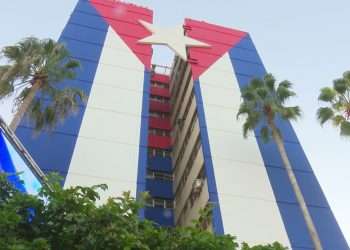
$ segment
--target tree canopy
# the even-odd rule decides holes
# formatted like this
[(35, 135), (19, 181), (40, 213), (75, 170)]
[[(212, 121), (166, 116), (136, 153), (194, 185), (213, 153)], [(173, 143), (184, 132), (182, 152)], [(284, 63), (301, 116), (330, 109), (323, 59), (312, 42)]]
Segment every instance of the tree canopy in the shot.
[(237, 119), (241, 116), (245, 116), (245, 121), (243, 125), (243, 133), (244, 137), (247, 137), (249, 131), (252, 131), (258, 127), (260, 128), (260, 135), (264, 141), (268, 141), (271, 137), (273, 130), (275, 130), (280, 134), (279, 128), (275, 124), (276, 118), (281, 118), (284, 120), (295, 120), (299, 118), (301, 114), (300, 106), (286, 106), (286, 102), (297, 94), (291, 90), (292, 83), (286, 80), (277, 84), (275, 79), (272, 74), (267, 74), (263, 79), (257, 78), (252, 80), (248, 86), (242, 90), (242, 98), (243, 100), (238, 110)]
[(72, 59), (69, 52), (63, 44), (50, 39), (39, 39), (32, 36), (21, 41), (14, 45), (4, 47), (0, 52), (0, 56), (7, 60), (7, 65), (0, 65), (0, 99), (8, 97), (9, 95), (16, 94), (14, 106), (17, 112), (10, 126), (12, 130), (15, 130), (25, 113), (32, 122), (37, 130), (44, 128), (51, 128), (70, 114), (77, 109), (80, 103), (85, 97), (84, 93), (78, 88), (64, 87), (64, 80), (73, 80), (76, 76), (76, 70), (80, 67), (80, 63), (76, 60)]
[[(37, 197), (22, 193), (13, 188), (5, 175), (0, 175), (0, 249), (9, 250), (60, 250), (64, 249), (75, 250), (116, 250), (120, 249), (127, 250), (228, 250), (236, 250), (240, 249), (234, 237), (229, 235), (217, 236), (196, 226), (183, 228), (162, 228), (147, 220), (140, 220), (138, 216), (139, 209), (143, 206), (143, 202), (137, 201), (127, 193), (118, 198), (110, 198), (106, 203), (98, 205), (99, 193), (108, 187), (104, 185), (89, 187), (74, 187), (63, 189), (56, 178), (50, 177), (50, 188), (44, 186)], [(242, 250), (286, 250), (278, 242), (271, 245), (250, 247), (246, 244), (242, 245)]]
[(326, 87), (321, 89), (318, 99), (328, 105), (318, 109), (317, 113), (317, 117), (321, 125), (325, 124), (326, 122), (330, 122), (336, 127), (340, 127), (340, 134), (343, 136), (350, 136), (350, 70), (344, 73), (342, 78), (336, 79), (333, 83), (333, 87)]

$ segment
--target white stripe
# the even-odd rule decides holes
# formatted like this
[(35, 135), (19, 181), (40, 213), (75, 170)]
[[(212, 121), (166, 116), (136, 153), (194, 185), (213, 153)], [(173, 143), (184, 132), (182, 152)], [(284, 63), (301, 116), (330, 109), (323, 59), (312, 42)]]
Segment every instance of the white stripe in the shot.
[(115, 32), (109, 28), (94, 81), (89, 98), (86, 111), (84, 116), (69, 170), (64, 187), (79, 185), (89, 186), (99, 184), (109, 184), (109, 189), (107, 193), (102, 194), (102, 201), (111, 196), (118, 196), (125, 191), (132, 191), (132, 195), (136, 195), (137, 174), (141, 119), (144, 72), (144, 66)]
[(256, 139), (252, 136), (245, 140), (242, 135), (242, 122), (236, 121), (236, 116), (240, 102), (240, 90), (229, 55), (227, 53), (207, 71), (200, 78), (202, 94), (214, 169), (225, 232), (237, 236), (239, 241), (243, 241), (253, 244), (269, 243), (278, 241), (289, 247), (290, 244), (273, 192)]

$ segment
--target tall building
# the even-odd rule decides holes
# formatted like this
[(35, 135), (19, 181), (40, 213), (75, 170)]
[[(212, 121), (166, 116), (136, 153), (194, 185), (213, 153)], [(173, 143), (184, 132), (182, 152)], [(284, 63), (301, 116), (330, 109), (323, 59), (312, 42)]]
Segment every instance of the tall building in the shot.
[[(64, 82), (61, 86), (71, 86), (83, 89), (89, 97), (87, 104), (82, 104), (78, 112), (50, 132), (42, 132), (33, 136), (33, 125), (25, 118), (15, 132), (44, 172), (57, 171), (64, 177), (64, 186), (81, 185), (108, 184), (110, 190), (103, 194), (103, 199), (130, 190), (137, 196), (142, 192), (149, 191), (151, 197), (146, 206), (139, 215), (167, 227), (188, 225), (199, 216), (199, 211), (209, 205), (213, 206), (213, 217), (206, 227), (217, 234), (230, 233), (251, 244), (279, 241), (295, 250), (313, 249), (304, 221), (275, 144), (271, 142), (265, 145), (257, 133), (244, 140), (242, 134), (242, 122), (236, 120), (236, 114), (241, 101), (240, 90), (254, 78), (264, 76), (266, 71), (248, 33), (188, 18), (178, 27), (166, 29), (152, 25), (153, 10), (123, 2), (108, 0), (79, 0), (60, 38), (60, 42), (65, 43), (73, 57), (81, 61), (82, 67), (77, 73), (77, 80)], [(290, 123), (278, 120), (278, 124), (284, 136), (284, 142), (295, 173), (325, 250), (349, 250), (348, 246), (295, 133)], [(176, 54), (172, 68), (152, 65), (152, 44), (168, 45)]]

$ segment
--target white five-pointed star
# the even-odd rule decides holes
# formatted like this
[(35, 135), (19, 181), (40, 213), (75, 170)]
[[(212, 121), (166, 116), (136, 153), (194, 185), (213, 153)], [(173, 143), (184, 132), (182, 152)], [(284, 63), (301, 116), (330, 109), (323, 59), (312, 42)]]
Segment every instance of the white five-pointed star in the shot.
[(183, 26), (178, 26), (174, 28), (158, 28), (151, 24), (141, 20), (138, 21), (148, 30), (152, 33), (152, 35), (141, 40), (139, 40), (139, 43), (159, 45), (166, 45), (171, 49), (179, 56), (184, 60), (187, 61), (187, 47), (210, 47), (210, 45), (191, 38), (186, 36), (185, 37)]

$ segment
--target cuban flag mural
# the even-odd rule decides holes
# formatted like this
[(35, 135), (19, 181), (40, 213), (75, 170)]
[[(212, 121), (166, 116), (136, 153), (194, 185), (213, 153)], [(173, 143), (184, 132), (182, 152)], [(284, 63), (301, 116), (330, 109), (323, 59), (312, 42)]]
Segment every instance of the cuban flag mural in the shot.
[[(150, 115), (152, 68), (152, 45), (167, 45), (190, 67), (199, 126), (201, 148), (203, 155), (209, 200), (214, 206), (212, 222), (213, 231), (218, 234), (229, 233), (252, 244), (269, 243), (279, 241), (294, 250), (314, 249), (303, 218), (285, 171), (276, 146), (273, 142), (266, 144), (259, 138), (258, 131), (247, 139), (242, 137), (242, 122), (235, 119), (241, 100), (241, 91), (253, 78), (265, 76), (266, 71), (248, 33), (187, 18), (180, 26), (173, 28), (159, 28), (153, 25), (153, 12), (149, 9), (118, 1), (106, 0), (80, 0), (72, 14), (59, 40), (67, 46), (73, 57), (82, 62), (76, 80), (64, 82), (61, 86), (71, 86), (83, 89), (88, 97), (87, 104), (82, 104), (76, 115), (70, 117), (52, 131), (33, 134), (33, 126), (24, 119), (15, 133), (44, 172), (57, 172), (63, 176), (63, 185), (67, 187), (78, 185), (89, 186), (104, 183), (109, 186), (108, 192), (102, 193), (102, 200), (129, 190), (136, 196), (147, 189), (146, 172), (149, 167), (148, 147), (153, 145), (166, 148), (171, 144), (171, 140), (155, 141), (156, 136), (149, 136), (149, 126), (158, 125), (170, 135), (172, 124), (153, 124)], [(278, 121), (278, 125), (282, 131), (287, 152), (325, 250), (349, 250), (347, 244), (296, 135), (290, 123)], [(177, 207), (176, 201), (171, 210), (154, 210), (152, 216), (163, 216), (167, 226), (174, 226), (173, 210)], [(153, 191), (173, 202), (174, 198), (172, 181), (164, 191), (157, 187)], [(171, 155), (157, 167), (167, 173), (166, 177), (172, 179)], [(165, 85), (173, 80), (163, 76), (157, 79)], [(142, 210), (139, 216), (149, 218)], [(172, 98), (170, 91), (163, 95)]]

